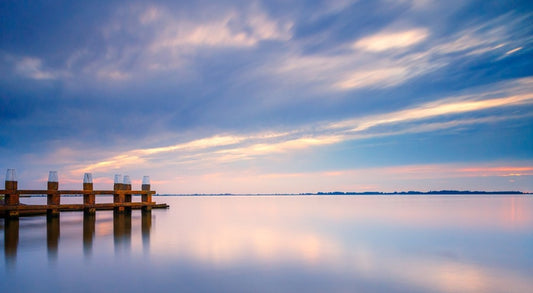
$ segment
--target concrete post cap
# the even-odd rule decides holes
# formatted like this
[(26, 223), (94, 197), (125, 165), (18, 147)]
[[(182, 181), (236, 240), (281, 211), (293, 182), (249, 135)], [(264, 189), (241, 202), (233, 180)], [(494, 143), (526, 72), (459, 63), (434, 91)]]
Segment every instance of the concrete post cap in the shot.
[(16, 173), (15, 169), (7, 169), (6, 175), (6, 179), (4, 180), (9, 181), (14, 181), (18, 180), (16, 178)]
[(126, 184), (131, 184), (131, 180), (129, 175), (124, 175), (123, 179), (123, 183)]
[(142, 183), (144, 185), (150, 185), (150, 177), (148, 176), (143, 176)]
[(56, 171), (49, 171), (48, 183), (49, 182), (58, 182), (58, 172)]
[(83, 183), (93, 183), (92, 173), (86, 173), (84, 174)]

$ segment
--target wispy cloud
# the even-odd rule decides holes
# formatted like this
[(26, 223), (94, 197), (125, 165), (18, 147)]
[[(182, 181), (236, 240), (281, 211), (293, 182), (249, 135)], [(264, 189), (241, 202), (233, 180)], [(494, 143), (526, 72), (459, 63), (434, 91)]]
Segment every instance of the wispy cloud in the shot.
[(24, 57), (16, 62), (15, 67), (16, 72), (21, 75), (25, 77), (40, 80), (55, 79), (57, 75), (50, 71), (45, 70), (43, 67), (42, 60), (38, 58), (30, 57)]
[[(244, 7), (227, 7), (214, 10), (206, 9), (205, 13), (196, 17), (183, 12), (175, 11), (164, 6), (133, 4), (129, 7), (118, 10), (118, 15), (102, 27), (102, 34), (106, 41), (106, 51), (104, 55), (93, 61), (93, 65), (85, 66), (97, 68), (96, 76), (119, 81), (130, 79), (149, 73), (165, 71), (176, 71), (190, 65), (191, 59), (198, 51), (215, 50), (227, 48), (232, 49), (248, 49), (256, 46), (263, 41), (288, 41), (291, 37), (291, 23), (278, 21), (272, 18), (258, 4), (251, 4)], [(118, 42), (125, 34), (138, 41), (126, 44)]]
[(522, 50), (522, 47), (518, 47), (518, 48), (513, 49), (506, 52), (505, 55), (509, 55), (519, 51)]
[(349, 131), (362, 131), (379, 125), (397, 123), (409, 121), (425, 119), (438, 116), (458, 114), (466, 112), (477, 111), (498, 107), (533, 103), (533, 93), (513, 96), (476, 101), (466, 100), (468, 101), (457, 101), (457, 98), (448, 99), (421, 105), (417, 107), (409, 109), (386, 114), (373, 116), (360, 119), (343, 121), (331, 124), (328, 128), (340, 128), (353, 127)]
[(375, 69), (364, 71), (358, 71), (350, 73), (346, 79), (339, 82), (334, 85), (341, 89), (345, 89), (360, 88), (379, 84), (383, 88), (396, 85), (402, 82), (407, 78), (408, 74), (408, 68), (404, 67), (394, 67), (390, 68), (385, 68)]
[[(525, 10), (510, 5), (494, 6), (482, 13), (472, 8), (472, 1), (435, 2), (426, 0), (374, 1), (333, 0), (308, 2), (203, 2), (112, 3), (96, 7), (85, 2), (64, 7), (65, 11), (28, 11), (36, 8), (13, 2), (12, 11), (4, 16), (8, 25), (0, 38), (0, 86), (4, 94), (0, 99), (0, 148), (9, 150), (0, 163), (10, 164), (13, 154), (23, 158), (24, 164), (66, 166), (67, 170), (105, 172), (145, 168), (200, 173), (232, 172), (239, 168), (273, 169), (285, 166), (296, 172), (307, 167), (323, 169), (331, 165), (349, 165), (366, 159), (371, 165), (419, 139), (428, 159), (432, 150), (441, 148), (444, 135), (452, 137), (447, 154), (427, 160), (440, 162), (472, 151), (474, 145), (486, 151), (473, 154), (470, 159), (513, 157), (529, 158), (532, 84), (528, 69), (531, 39), (527, 24), (531, 17)], [(408, 153), (391, 158), (400, 162), (425, 160)], [(92, 9), (81, 14), (88, 16), (82, 23), (72, 19), (88, 5)], [(492, 135), (488, 128), (502, 131), (502, 139)], [(378, 148), (366, 148), (366, 144), (380, 142)], [(70, 23), (65, 29), (52, 23)], [(459, 139), (467, 139), (469, 143), (462, 145)], [(435, 137), (441, 144), (428, 141)]]
[(520, 27), (521, 21), (506, 15), (484, 23), (473, 25), (446, 36), (433, 35), (428, 27), (414, 27), (401, 30), (394, 28), (395, 23), (380, 32), (354, 40), (347, 49), (345, 44), (333, 51), (329, 51), (324, 54), (302, 54), (299, 50), (295, 50), (282, 57), (273, 67), (272, 72), (290, 79), (294, 83), (306, 84), (314, 90), (335, 91), (357, 90), (364, 88), (375, 88), (380, 89), (400, 85), (414, 78), (445, 67), (457, 60), (464, 58), (491, 53), (497, 55), (495, 59), (517, 52), (522, 45), (528, 42), (526, 38), (511, 39), (514, 30)]
[(427, 38), (429, 34), (427, 29), (421, 28), (415, 28), (410, 30), (395, 32), (381, 32), (377, 34), (365, 37), (355, 42), (353, 46), (355, 49), (359, 49), (368, 51), (373, 52), (380, 52), (389, 50), (393, 49), (397, 49), (406, 48), (414, 45), (422, 41)]
[(260, 11), (256, 11), (249, 15), (242, 15), (236, 12), (230, 12), (222, 17), (219, 16), (210, 21), (201, 23), (189, 22), (173, 18), (168, 15), (160, 16), (165, 18), (165, 23), (153, 44), (150, 45), (150, 50), (157, 51), (168, 49), (177, 49), (187, 46), (233, 47), (248, 47), (256, 45), (259, 42), (265, 40), (287, 40), (290, 36), (290, 24), (280, 25), (271, 19), (264, 13)]
[(104, 171), (143, 163), (147, 164), (152, 160), (160, 160), (161, 156), (175, 163), (193, 162), (197, 164), (202, 161), (209, 163), (235, 162), (273, 154), (292, 152), (309, 148), (330, 145), (346, 141), (404, 134), (426, 132), (484, 123), (493, 123), (504, 120), (519, 119), (532, 116), (526, 114), (497, 116), (491, 115), (483, 117), (473, 118), (455, 117), (459, 114), (470, 112), (480, 112), (486, 110), (507, 107), (533, 104), (533, 94), (529, 93), (520, 94), (521, 91), (529, 92), (533, 83), (528, 78), (509, 83), (506, 90), (484, 92), (477, 94), (455, 97), (450, 97), (428, 103), (417, 105), (407, 109), (377, 115), (373, 115), (333, 122), (327, 122), (304, 126), (288, 132), (255, 133), (236, 135), (218, 135), (177, 144), (153, 148), (135, 149), (98, 162), (80, 167), (76, 172), (82, 172), (100, 170)]

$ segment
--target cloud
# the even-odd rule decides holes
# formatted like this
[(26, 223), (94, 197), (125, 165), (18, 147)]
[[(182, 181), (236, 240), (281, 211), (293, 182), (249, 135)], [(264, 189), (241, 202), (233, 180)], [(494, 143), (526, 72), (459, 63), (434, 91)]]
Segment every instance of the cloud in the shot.
[(147, 157), (158, 154), (179, 151), (199, 151), (205, 149), (223, 146), (233, 145), (243, 140), (243, 137), (233, 136), (215, 136), (213, 137), (200, 139), (184, 143), (168, 146), (133, 150), (90, 165), (72, 171), (77, 174), (80, 174), (84, 172), (94, 171), (98, 171), (123, 168), (129, 166), (145, 163)]
[(450, 98), (421, 105), (417, 107), (409, 109), (386, 114), (382, 114), (361, 119), (341, 121), (332, 124), (327, 128), (351, 128), (350, 131), (356, 132), (365, 130), (379, 125), (396, 123), (424, 119), (439, 116), (458, 114), (466, 112), (478, 111), (493, 108), (515, 105), (529, 104), (533, 103), (533, 94), (518, 95), (475, 101), (470, 100), (462, 101), (455, 98)]
[(227, 47), (249, 47), (257, 45), (258, 42), (266, 40), (287, 40), (290, 36), (287, 27), (281, 27), (262, 12), (257, 12), (252, 15), (248, 15), (244, 16), (234, 12), (230, 12), (224, 16), (206, 22), (198, 23), (169, 18), (162, 29), (162, 33), (159, 34), (153, 44), (150, 45), (150, 50), (157, 51), (168, 49), (177, 49), (181, 47), (188, 46)]
[(391, 86), (396, 85), (404, 81), (408, 75), (408, 68), (402, 67), (394, 67), (392, 68), (388, 68), (374, 69), (366, 71), (358, 71), (350, 73), (347, 79), (339, 82), (334, 86), (341, 89), (360, 88), (379, 84), (379, 86), (383, 88)]
[(222, 146), (233, 145), (245, 140), (245, 137), (233, 136), (215, 136), (213, 137), (200, 139), (185, 143), (171, 146), (154, 148), (144, 149), (140, 151), (143, 154), (155, 154), (163, 152), (167, 152), (186, 149), (196, 150), (217, 147)]
[(216, 152), (216, 155), (222, 155), (217, 158), (218, 161), (232, 161), (252, 158), (263, 155), (279, 153), (304, 149), (315, 146), (320, 146), (332, 144), (340, 142), (343, 138), (341, 136), (333, 135), (322, 135), (324, 136), (305, 137), (294, 139), (289, 139), (279, 142), (270, 142), (254, 144), (244, 147), (221, 150)]
[(365, 37), (355, 42), (353, 46), (355, 49), (359, 49), (368, 51), (373, 52), (380, 52), (393, 49), (397, 49), (406, 48), (414, 45), (426, 39), (429, 34), (426, 28), (415, 28), (409, 30), (397, 32), (381, 32), (371, 36)]
[(38, 80), (42, 80), (55, 79), (56, 75), (49, 71), (43, 70), (42, 60), (38, 58), (30, 57), (24, 57), (16, 62), (15, 67), (15, 71), (19, 74), (25, 77), (34, 79)]
[(519, 51), (523, 48), (521, 47), (517, 47), (519, 48), (515, 48), (506, 52), (505, 55), (509, 55)]
[[(431, 33), (432, 27), (414, 26), (399, 30), (395, 26), (406, 27), (393, 21), (377, 33), (348, 42), (331, 42), (333, 50), (319, 51), (312, 54), (306, 53), (306, 43), (292, 36), (297, 14), (277, 14), (269, 12), (257, 3), (237, 7), (236, 5), (207, 7), (201, 13), (190, 7), (179, 8), (162, 4), (135, 4), (120, 6), (99, 29), (100, 38), (90, 41), (98, 46), (77, 48), (67, 58), (65, 67), (52, 70), (43, 69), (41, 58), (32, 57), (18, 66), (19, 73), (38, 79), (60, 78), (73, 81), (83, 77), (97, 80), (91, 86), (100, 87), (118, 82), (145, 80), (163, 73), (173, 74), (177, 83), (194, 78), (200, 65), (220, 50), (232, 51), (247, 50), (251, 57), (261, 53), (262, 58), (254, 58), (242, 72), (242, 76), (260, 73), (256, 76), (278, 84), (286, 81), (288, 86), (306, 87), (315, 92), (321, 93), (328, 92), (333, 93), (367, 88), (382, 89), (400, 85), (411, 79), (444, 67), (461, 57), (501, 51), (502, 55), (522, 46), (516, 39), (510, 49), (509, 35), (518, 23), (506, 15), (444, 36)], [(344, 9), (353, 9), (351, 1), (340, 1), (323, 8), (331, 13), (339, 13)], [(263, 42), (277, 42), (283, 44), (281, 48), (275, 48), (267, 55), (261, 50)], [(418, 6), (418, 1), (412, 1), (411, 5)], [(59, 76), (56, 72), (69, 72)], [(230, 76), (224, 82), (231, 82)]]
[(448, 97), (432, 102), (415, 105), (407, 109), (376, 115), (371, 115), (331, 122), (314, 123), (284, 132), (252, 133), (236, 135), (217, 135), (168, 146), (130, 150), (92, 164), (81, 166), (76, 169), (77, 173), (92, 171), (107, 171), (128, 166), (143, 164), (178, 164), (182, 165), (191, 163), (199, 167), (203, 161), (206, 165), (232, 163), (277, 154), (281, 154), (330, 145), (352, 140), (360, 140), (375, 137), (383, 137), (411, 133), (433, 132), (439, 130), (455, 128), (468, 125), (494, 123), (505, 120), (520, 119), (532, 116), (528, 114), (487, 115), (475, 118), (456, 117), (466, 112), (480, 112), (492, 109), (500, 109), (533, 104), (533, 96), (531, 92), (532, 79), (523, 79), (507, 83), (503, 89), (456, 97)]
[[(334, 169), (322, 171), (303, 170), (299, 172), (290, 172), (283, 169), (273, 172), (255, 168), (235, 170), (226, 173), (219, 168), (210, 168), (204, 167), (204, 172), (200, 173), (192, 172), (183, 172), (167, 185), (160, 186), (157, 190), (170, 190), (167, 192), (192, 193), (218, 193), (222, 192), (245, 193), (294, 193), (328, 191), (354, 191), (358, 192), (373, 191), (385, 191), (389, 192), (415, 190), (425, 191), (446, 189), (467, 190), (516, 190), (516, 185), (508, 184), (501, 188), (501, 183), (509, 178), (522, 178), (526, 181), (533, 178), (532, 161), (506, 162), (495, 161), (488, 163), (455, 163), (421, 164), (375, 167), (360, 167), (344, 169)], [(173, 189), (172, 185), (179, 186), (178, 189)], [(204, 186), (207, 181), (211, 186)], [(387, 178), (385, 183), (382, 178)], [(210, 161), (212, 165), (216, 161)], [(202, 186), (200, 192), (198, 186)]]
[(290, 80), (292, 85), (305, 86), (313, 90), (331, 93), (369, 88), (376, 89), (384, 89), (400, 85), (416, 77), (420, 77), (459, 62), (470, 62), (490, 56), (495, 60), (517, 51), (528, 42), (526, 37), (515, 37), (522, 26), (520, 17), (513, 19), (512, 15), (504, 15), (491, 20), (476, 23), (449, 34), (429, 33), (438, 28), (424, 27), (414, 27), (398, 30), (395, 26), (406, 26), (393, 22), (380, 32), (354, 40), (348, 46), (344, 43), (332, 44), (333, 49), (317, 52), (310, 54), (298, 49), (294, 49), (283, 55), (269, 67), (265, 65), (266, 71)]
[[(98, 77), (109, 78), (113, 80), (124, 80), (144, 76), (163, 71), (177, 71), (188, 67), (198, 52), (204, 53), (224, 49), (248, 49), (256, 47), (262, 41), (288, 41), (291, 37), (291, 23), (278, 21), (267, 14), (257, 5), (249, 5), (242, 7), (225, 7), (217, 10), (207, 9), (204, 14), (197, 15), (192, 10), (190, 14), (181, 11), (177, 11), (173, 8), (160, 5), (135, 5), (117, 10), (117, 16), (104, 25), (102, 29), (106, 50), (105, 54), (94, 61), (89, 67), (97, 68), (96, 73)], [(121, 41), (126, 38), (133, 41), (127, 42)]]
[[(514, 197), (493, 199), (489, 202), (465, 198), (460, 201), (443, 200), (438, 198), (415, 199), (418, 204), (408, 204), (411, 198), (341, 197), (334, 200), (321, 197), (287, 197), (272, 199), (268, 197), (229, 197), (201, 200), (191, 197), (182, 197), (171, 220), (158, 223), (162, 229), (171, 229), (178, 233), (160, 233), (151, 238), (151, 249), (157, 257), (176, 260), (190, 259), (212, 267), (228, 267), (245, 261), (268, 266), (290, 262), (314, 270), (325, 270), (343, 280), (371, 282), (384, 275), (392, 282), (400, 284), (402, 289), (412, 291), (463, 292), (527, 292), (533, 285), (525, 270), (508, 267), (486, 266), (492, 259), (485, 259), (481, 264), (463, 255), (481, 256), (477, 245), (464, 246), (459, 249), (439, 245), (423, 252), (406, 253), (405, 244), (413, 244), (412, 239), (405, 243), (382, 241), (392, 222), (396, 230), (425, 239), (428, 231), (438, 232), (451, 230), (466, 233), (473, 231), (504, 233), (527, 233), (531, 227), (532, 215), (528, 208), (528, 199)], [(315, 221), (337, 227), (350, 227), (350, 232), (357, 231), (365, 232), (374, 227), (387, 227), (380, 231), (373, 230), (373, 237), (354, 237), (355, 233), (347, 233), (345, 229), (333, 230), (321, 225), (309, 225)], [(504, 245), (509, 241), (496, 241), (493, 247)], [(253, 225), (241, 219), (254, 218)], [(483, 238), (471, 237), (482, 245)], [(187, 220), (195, 217), (195, 225), (191, 225)], [(518, 252), (511, 257), (520, 257)]]
[[(483, 13), (472, 9), (472, 3), (446, 3), (423, 1), (351, 1), (339, 0), (304, 4), (289, 2), (201, 2), (114, 3), (95, 6), (80, 14), (86, 6), (71, 5), (64, 11), (45, 11), (35, 14), (25, 12), (28, 8), (21, 4), (5, 20), (12, 24), (1, 37), (0, 60), (3, 96), (0, 100), (0, 114), (3, 124), (0, 147), (19, 154), (23, 151), (38, 157), (67, 145), (74, 150), (81, 149), (92, 155), (85, 160), (73, 159), (76, 170), (114, 170), (119, 167), (135, 168), (161, 166), (175, 170), (208, 169), (213, 166), (250, 166), (261, 163), (289, 161), (308, 152), (333, 157), (343, 148), (351, 159), (360, 154), (347, 146), (356, 148), (369, 141), (388, 140), (403, 146), (418, 133), (417, 139), (470, 132), (480, 139), (489, 137), (485, 125), (501, 129), (506, 141), (523, 141), (513, 145), (513, 150), (492, 151), (491, 156), (528, 156), (531, 95), (531, 86), (524, 83), (520, 91), (498, 82), (528, 75), (529, 35), (527, 29), (527, 12), (492, 6)], [(455, 144), (457, 155), (472, 146)], [(28, 33), (22, 24), (41, 29)], [(259, 137), (264, 131), (275, 133), (272, 137)], [(384, 155), (375, 150), (376, 162)], [(340, 163), (323, 159), (323, 165)], [(503, 139), (491, 138), (503, 145)], [(287, 164), (301, 169), (299, 164)]]
[(103, 70), (98, 71), (97, 76), (101, 79), (108, 79), (122, 81), (120, 80), (125, 80), (129, 79), (130, 75), (130, 74), (122, 72), (118, 70), (107, 70), (103, 69)]

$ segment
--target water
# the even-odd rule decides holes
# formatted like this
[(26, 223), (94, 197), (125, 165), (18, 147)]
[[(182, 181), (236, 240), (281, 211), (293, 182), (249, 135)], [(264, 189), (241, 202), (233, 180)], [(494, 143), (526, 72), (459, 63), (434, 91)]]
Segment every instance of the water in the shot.
[[(4, 252), (0, 261), (0, 279), (3, 292), (533, 292), (533, 197), (529, 196), (246, 196), (154, 197), (155, 201), (169, 203), (169, 210), (153, 210), (150, 214), (134, 211), (129, 215), (115, 215), (110, 211), (98, 211), (95, 217), (86, 217), (80, 212), (62, 213), (59, 221), (47, 221), (46, 217), (25, 217), (16, 222), (0, 221), (3, 238), (2, 245)], [(64, 198), (63, 202), (81, 202), (81, 198)], [(21, 200), (28, 203), (45, 200), (33, 198)]]

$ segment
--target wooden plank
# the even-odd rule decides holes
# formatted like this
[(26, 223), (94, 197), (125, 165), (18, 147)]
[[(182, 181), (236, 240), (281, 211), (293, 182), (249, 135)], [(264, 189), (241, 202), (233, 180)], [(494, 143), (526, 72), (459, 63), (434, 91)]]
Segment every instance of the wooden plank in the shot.
[(82, 204), (62, 204), (58, 206), (56, 205), (29, 205), (7, 206), (0, 206), (0, 215), (5, 216), (6, 212), (11, 210), (15, 210), (19, 211), (19, 216), (46, 214), (47, 210), (55, 208), (61, 211), (83, 211), (87, 207), (93, 207), (97, 210), (112, 210), (115, 208), (120, 206), (129, 207), (132, 209), (141, 209), (142, 207), (149, 206), (154, 209), (170, 208), (166, 203), (158, 204), (154, 202), (151, 203), (133, 202), (131, 203), (104, 203), (96, 204), (93, 206), (86, 206)]
[(113, 208), (114, 207), (118, 207), (122, 206), (127, 207), (136, 207), (151, 206), (162, 205), (160, 204), (153, 203), (131, 202), (125, 203), (101, 203), (93, 205), (75, 204), (48, 205), (22, 205), (8, 206), (4, 205), (0, 206), (0, 211), (7, 210), (20, 210), (43, 209), (78, 209), (82, 210), (86, 207), (104, 208), (109, 207)]
[(76, 195), (89, 194), (102, 195), (125, 194), (136, 194), (140, 195), (147, 194), (152, 194), (152, 195), (156, 194), (156, 191), (131, 190), (95, 190), (91, 191), (85, 190), (36, 190), (0, 190), (0, 194), (23, 194), (36, 195), (53, 194)]

